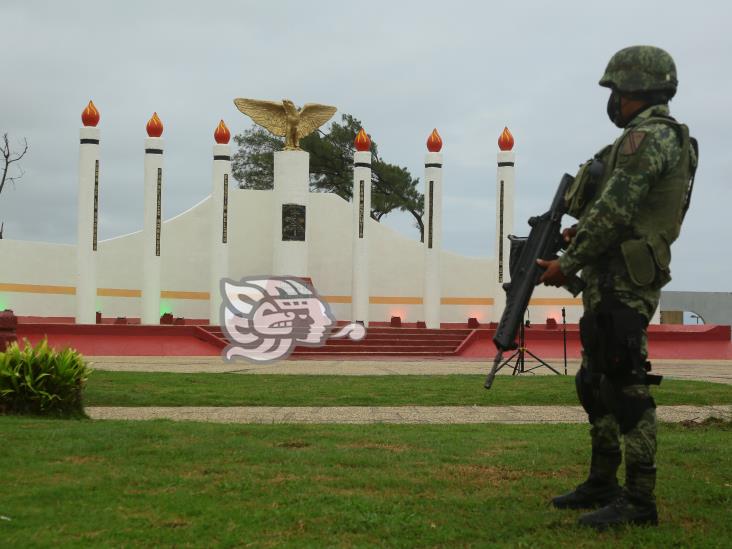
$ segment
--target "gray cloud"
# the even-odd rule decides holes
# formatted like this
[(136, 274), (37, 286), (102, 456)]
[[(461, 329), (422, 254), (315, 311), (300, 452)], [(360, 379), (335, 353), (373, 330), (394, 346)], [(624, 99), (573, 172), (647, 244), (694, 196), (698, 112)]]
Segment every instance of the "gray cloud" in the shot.
[[(677, 60), (682, 85), (671, 111), (698, 136), (702, 149), (695, 199), (679, 242), (674, 246), (674, 289), (729, 291), (732, 266), (724, 239), (732, 233), (730, 174), (732, 161), (726, 151), (729, 117), (724, 106), (732, 91), (727, 65), (732, 42), (726, 26), (731, 10), (725, 2), (704, 2), (704, 9), (693, 9), (684, 1), (615, 2), (611, 9), (589, 2), (514, 2), (509, 5), (479, 2), (372, 2), (364, 5), (332, 2), (2, 2), (0, 24), (8, 52), (0, 94), (0, 130), (28, 140), (32, 149), (23, 164), (27, 176), (0, 196), (0, 213), (8, 238), (70, 242), (75, 240), (79, 115), (90, 97), (101, 111), (102, 151), (101, 234), (104, 238), (139, 229), (142, 224), (142, 152), (146, 119), (156, 110), (165, 124), (166, 156), (165, 217), (182, 212), (209, 193), (211, 134), (221, 117), (235, 133), (250, 125), (231, 103), (238, 96), (331, 103), (361, 119), (387, 160), (404, 165), (421, 177), (425, 137), (437, 126), (445, 143), (445, 248), (469, 255), (493, 255), (496, 139), (505, 124), (516, 136), (518, 181), (516, 211), (518, 233), (525, 218), (545, 208), (560, 177), (618, 135), (604, 113), (607, 92), (596, 85), (610, 54), (627, 45), (646, 42), (666, 48)], [(415, 237), (409, 216), (394, 214), (385, 222)]]

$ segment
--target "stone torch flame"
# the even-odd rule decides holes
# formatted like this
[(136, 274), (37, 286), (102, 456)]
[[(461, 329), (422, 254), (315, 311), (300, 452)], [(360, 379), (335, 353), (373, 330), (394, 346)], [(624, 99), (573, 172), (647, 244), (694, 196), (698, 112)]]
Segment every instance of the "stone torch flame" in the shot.
[(504, 126), (504, 129), (500, 136), (498, 140), (498, 145), (501, 151), (511, 151), (514, 145), (514, 138), (508, 128)]
[(357, 151), (362, 152), (370, 151), (371, 141), (369, 137), (366, 133), (362, 127), (358, 133), (354, 141), (354, 145)]
[(96, 127), (100, 119), (100, 114), (91, 100), (83, 111), (81, 116), (82, 122), (85, 127)]
[(217, 144), (228, 144), (231, 136), (228, 128), (223, 120), (220, 121), (214, 133), (214, 137)]
[(147, 123), (146, 128), (147, 133), (149, 137), (160, 137), (163, 132), (163, 125), (161, 121), (156, 112), (154, 112), (152, 116)]
[(434, 129), (430, 135), (427, 140), (427, 149), (431, 152), (435, 153), (440, 151), (443, 145), (442, 139), (437, 130), (438, 129)]

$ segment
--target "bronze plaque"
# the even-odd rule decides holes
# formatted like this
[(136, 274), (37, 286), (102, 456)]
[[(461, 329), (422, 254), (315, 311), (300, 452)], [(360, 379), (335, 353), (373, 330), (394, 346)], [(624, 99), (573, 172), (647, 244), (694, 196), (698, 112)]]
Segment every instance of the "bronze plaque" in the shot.
[(93, 219), (93, 251), (97, 251), (97, 241), (98, 219), (98, 198), (99, 176), (99, 162), (98, 158), (95, 162), (95, 169), (94, 192)]
[(157, 197), (156, 220), (156, 234), (155, 255), (160, 256), (161, 225), (161, 201), (162, 179), (162, 168), (157, 168)]
[(433, 201), (434, 194), (433, 192), (434, 186), (434, 182), (432, 179), (429, 183), (428, 199), (429, 203), (428, 214), (428, 247), (430, 250), (433, 246), (433, 212), (434, 214)]
[(503, 236), (504, 228), (503, 229), (504, 221), (504, 182), (502, 179), (500, 182), (499, 211), (499, 233), (497, 236), (499, 241), (498, 262), (498, 282), (503, 283), (503, 258), (504, 254), (503, 252), (504, 240)]
[(305, 241), (306, 227), (306, 206), (298, 204), (282, 204), (282, 241)]
[(363, 239), (364, 223), (364, 204), (365, 200), (364, 193), (365, 193), (364, 186), (364, 180), (360, 180), (359, 199), (359, 238)]
[(222, 239), (222, 243), (227, 243), (227, 233), (228, 211), (228, 174), (224, 174), (223, 197), (223, 214)]

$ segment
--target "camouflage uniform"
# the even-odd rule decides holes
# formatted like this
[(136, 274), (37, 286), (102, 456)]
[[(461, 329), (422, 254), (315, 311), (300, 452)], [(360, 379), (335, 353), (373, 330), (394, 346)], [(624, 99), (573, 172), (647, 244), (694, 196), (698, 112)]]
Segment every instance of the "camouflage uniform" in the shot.
[[(573, 493), (555, 499), (556, 507), (583, 507), (572, 503), (587, 502), (581, 496), (590, 494), (600, 506), (615, 501), (621, 494), (615, 474), (621, 462), (620, 435), (625, 439), (626, 486), (622, 497), (652, 510), (653, 521), (657, 520), (653, 493), (655, 485), (656, 421), (655, 404), (647, 386), (654, 376), (648, 376), (646, 327), (658, 306), (661, 288), (670, 280), (670, 246), (678, 236), (688, 200), (689, 183), (696, 166), (696, 157), (687, 128), (670, 118), (667, 104), (657, 104), (646, 108), (625, 125), (621, 136), (582, 165), (568, 194), (569, 213), (579, 219), (576, 235), (559, 261), (562, 272), (569, 276), (580, 271), (586, 287), (583, 293), (584, 316), (581, 322), (584, 361), (577, 377), (578, 394), (591, 422), (592, 456), (590, 478)], [(629, 52), (620, 65), (632, 67), (623, 82), (633, 88), (632, 56), (655, 55), (657, 48), (636, 47), (622, 50), (616, 56)], [(644, 82), (635, 82), (642, 91)]]

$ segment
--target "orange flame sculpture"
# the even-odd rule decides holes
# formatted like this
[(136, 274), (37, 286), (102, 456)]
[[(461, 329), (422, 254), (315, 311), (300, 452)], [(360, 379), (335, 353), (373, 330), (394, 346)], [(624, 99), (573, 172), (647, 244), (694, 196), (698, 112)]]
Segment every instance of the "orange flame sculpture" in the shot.
[(82, 122), (85, 127), (96, 127), (100, 119), (100, 115), (98, 111), (91, 100), (83, 111), (81, 116)]
[(222, 119), (219, 123), (214, 133), (214, 137), (217, 144), (228, 144), (231, 136), (228, 128)]
[(443, 142), (437, 130), (438, 129), (434, 129), (430, 135), (427, 140), (427, 149), (431, 152), (435, 153), (440, 151), (443, 145)]
[(163, 132), (163, 125), (161, 121), (156, 112), (154, 112), (152, 116), (147, 123), (146, 128), (147, 133), (149, 137), (160, 137)]
[(354, 141), (354, 145), (358, 152), (365, 152), (370, 150), (371, 142), (370, 138), (362, 127), (358, 133)]
[(498, 140), (498, 145), (501, 151), (511, 151), (514, 145), (514, 138), (508, 128), (504, 126), (504, 129), (500, 136)]

